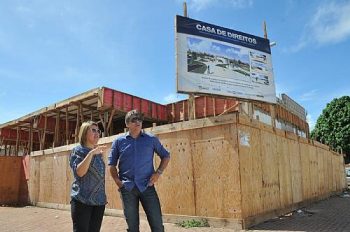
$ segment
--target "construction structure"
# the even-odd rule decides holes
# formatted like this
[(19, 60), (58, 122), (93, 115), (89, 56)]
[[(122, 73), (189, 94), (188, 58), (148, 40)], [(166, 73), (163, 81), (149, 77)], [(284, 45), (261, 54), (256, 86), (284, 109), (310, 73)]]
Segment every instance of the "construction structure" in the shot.
[[(105, 87), (100, 87), (67, 99), (29, 114), (13, 121), (0, 125), (1, 150), (0, 165), (0, 200), (2, 204), (30, 204), (47, 207), (68, 209), (70, 185), (73, 179), (69, 166), (69, 155), (77, 140), (78, 128), (84, 120), (97, 120), (104, 134), (99, 143), (109, 147), (117, 135), (125, 131), (124, 116), (128, 110), (137, 109), (145, 115), (144, 128), (157, 135), (171, 152), (172, 160), (167, 171), (158, 184), (166, 221), (177, 221), (184, 218), (175, 215), (184, 215), (191, 217), (207, 218), (212, 225), (229, 226), (235, 228), (245, 228), (272, 217), (287, 212), (311, 201), (322, 199), (345, 188), (343, 155), (330, 151), (329, 147), (309, 139), (308, 126), (304, 119), (290, 112), (284, 104), (275, 105), (258, 102), (248, 102), (233, 98), (198, 96), (193, 99), (193, 120), (189, 120), (190, 112), (188, 99), (164, 105)], [(112, 178), (106, 174), (106, 189), (109, 201), (107, 208), (111, 214), (119, 214), (121, 207)]]
[[(145, 118), (144, 127), (150, 127), (155, 123), (159, 125), (189, 120), (189, 105), (188, 100), (184, 100), (177, 102), (164, 105), (157, 103), (119, 91), (104, 87), (99, 87), (69, 98), (38, 110), (22, 117), (0, 125), (0, 156), (21, 156), (29, 154), (33, 151), (48, 149), (78, 142), (78, 132), (81, 122), (88, 120), (99, 122), (100, 129), (103, 131), (102, 137), (107, 137), (124, 131), (124, 117), (126, 113), (132, 109), (136, 109), (143, 113)], [(278, 129), (284, 129), (296, 133), (303, 132), (304, 137), (308, 138), (309, 128), (307, 122), (299, 116), (287, 110), (286, 105), (280, 104), (271, 107), (270, 104), (258, 102), (249, 103), (233, 98), (198, 96), (194, 98), (194, 119), (202, 118), (237, 112), (248, 115), (269, 125), (275, 124)], [(275, 116), (270, 116), (273, 110)], [(282, 127), (288, 123), (289, 127)]]

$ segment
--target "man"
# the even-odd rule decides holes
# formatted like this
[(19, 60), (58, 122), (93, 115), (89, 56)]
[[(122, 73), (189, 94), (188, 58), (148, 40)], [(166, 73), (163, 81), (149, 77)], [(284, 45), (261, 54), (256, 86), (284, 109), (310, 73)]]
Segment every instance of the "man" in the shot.
[[(108, 163), (111, 176), (118, 187), (121, 195), (125, 217), (128, 227), (129, 232), (139, 232), (139, 203), (140, 201), (146, 214), (152, 232), (164, 232), (161, 209), (159, 199), (156, 191), (154, 185), (164, 171), (168, 164), (170, 159), (170, 154), (162, 145), (157, 137), (142, 131), (142, 125), (143, 119), (141, 114), (136, 110), (132, 110), (126, 114), (125, 121), (126, 126), (129, 130), (126, 134), (118, 138), (113, 142), (108, 159)], [(153, 162), (154, 152), (160, 157), (161, 161), (159, 166), (155, 172)]]

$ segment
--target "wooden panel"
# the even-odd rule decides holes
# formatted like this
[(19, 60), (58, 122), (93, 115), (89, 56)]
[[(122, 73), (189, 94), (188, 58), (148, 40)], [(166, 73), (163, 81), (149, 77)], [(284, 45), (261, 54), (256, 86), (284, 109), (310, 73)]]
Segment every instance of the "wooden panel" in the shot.
[(290, 159), (289, 152), (288, 139), (285, 138), (281, 136), (277, 136), (277, 151), (279, 163), (278, 168), (279, 166), (279, 173), (280, 195), (280, 204), (282, 208), (287, 208), (287, 207), (292, 205), (293, 201), (291, 176), (291, 172)]
[(49, 156), (45, 155), (46, 156), (42, 156), (39, 158), (40, 164), (40, 170), (39, 175), (40, 173), (39, 182), (39, 196), (38, 201), (41, 202), (52, 202), (52, 191), (53, 171), (53, 158)]
[(307, 144), (301, 143), (299, 145), (300, 150), (301, 166), (302, 187), (303, 195), (303, 199), (305, 199), (306, 200), (311, 198), (311, 190), (310, 167), (309, 152), (309, 148)]
[(141, 111), (144, 115), (146, 117), (151, 117), (151, 111), (150, 102), (146, 100), (142, 99), (141, 100)]
[(50, 156), (50, 159), (54, 160), (53, 161), (53, 165), (52, 176), (53, 174), (51, 185), (52, 193), (50, 202), (64, 204), (66, 204), (67, 187), (66, 184), (67, 180), (66, 169), (69, 164), (68, 160), (69, 158), (69, 152), (62, 152)]
[(279, 162), (277, 151), (276, 138), (275, 134), (262, 130), (261, 131), (261, 137), (260, 141), (261, 145), (261, 154), (262, 176), (262, 187), (263, 187), (262, 191), (263, 209), (267, 212), (280, 208), (280, 204), (279, 179), (278, 173), (279, 169)]
[(319, 189), (318, 189), (320, 197), (321, 198), (325, 195), (326, 195), (327, 192), (325, 178), (326, 180), (325, 174), (326, 176), (325, 169), (325, 155), (323, 151), (323, 149), (316, 147), (313, 148), (317, 150), (316, 151), (318, 164), (318, 175)]
[(124, 98), (123, 100), (124, 95), (123, 93), (116, 91), (114, 91), (114, 97), (113, 106), (115, 109), (124, 110)]
[(303, 197), (302, 190), (301, 167), (301, 162), (298, 142), (295, 140), (288, 140), (289, 146), (290, 163), (291, 167), (292, 185), (293, 200), (293, 203), (298, 203), (302, 201), (302, 195)]
[(125, 112), (127, 112), (133, 109), (132, 100), (132, 96), (127, 94), (124, 94), (123, 97), (123, 105)]
[(262, 189), (263, 189), (262, 182), (262, 168), (261, 164), (262, 160), (260, 152), (260, 130), (255, 128), (238, 124), (238, 138), (239, 148), (240, 166), (241, 184), (242, 206), (242, 218), (247, 218), (245, 217), (256, 215), (263, 212)]
[(326, 175), (326, 186), (327, 192), (331, 192), (332, 191), (333, 183), (332, 166), (332, 160), (330, 154), (329, 156), (327, 151), (322, 151), (325, 153), (326, 167), (325, 173)]
[(318, 160), (316, 147), (313, 146), (309, 144), (308, 146), (309, 150), (310, 172), (310, 184), (311, 198), (316, 199), (319, 194), (319, 170), (319, 165)]
[(40, 163), (39, 161), (40, 157), (30, 157), (30, 169), (29, 188), (29, 202), (32, 204), (38, 202), (39, 195), (40, 181)]
[(104, 88), (103, 91), (103, 107), (104, 107), (108, 108), (113, 106), (113, 101), (112, 103), (113, 95), (113, 90), (108, 88)]
[(141, 111), (141, 99), (137, 97), (133, 97), (132, 100), (132, 108), (138, 110), (140, 113)]
[(20, 178), (21, 171), (22, 165), (22, 157), (0, 157), (0, 204), (16, 204), (18, 201), (19, 192)]
[(231, 126), (226, 125), (200, 129), (195, 130), (194, 138), (192, 143), (193, 165), (195, 182), (196, 212), (197, 216), (203, 216), (227, 218), (241, 218), (239, 169), (238, 154), (236, 140), (236, 128)]
[[(171, 153), (171, 160), (168, 167), (156, 185), (161, 201), (163, 212), (167, 214), (187, 215), (242, 220), (248, 223), (255, 223), (263, 218), (267, 219), (271, 215), (297, 206), (304, 201), (329, 195), (344, 186), (344, 179), (343, 160), (341, 156), (327, 150), (322, 146), (315, 146), (306, 140), (300, 140), (297, 136), (261, 126), (259, 122), (250, 120), (239, 117), (239, 124), (231, 114), (218, 117), (171, 124), (147, 129), (158, 136), (162, 142)], [(44, 155), (38, 154), (31, 156), (30, 195), (32, 202), (40, 202), (69, 204), (71, 184), (73, 180), (68, 160), (69, 152), (73, 147), (63, 147), (43, 151)], [(106, 207), (121, 209), (119, 193), (107, 170), (106, 175), (106, 190), (109, 203)], [(109, 149), (116, 136), (100, 139), (101, 144), (106, 144)], [(159, 159), (155, 158), (155, 164), (159, 165)], [(108, 150), (104, 157), (106, 161)], [(66, 189), (59, 192), (62, 188)]]
[[(158, 193), (162, 203), (162, 208), (164, 213), (187, 215), (196, 215), (195, 206), (195, 198), (193, 164), (193, 160), (191, 148), (192, 131), (181, 131), (176, 133), (162, 134), (159, 137), (162, 143), (169, 151), (171, 155), (171, 159), (169, 165), (157, 184)], [(159, 164), (159, 159), (156, 157), (156, 168)]]
[(66, 204), (70, 204), (71, 198), (70, 196), (71, 192), (71, 188), (73, 181), (73, 175), (72, 171), (70, 167), (69, 158), (71, 151), (70, 149), (67, 154), (67, 160), (66, 173), (67, 181), (65, 187), (66, 185)]
[(167, 121), (167, 116), (166, 107), (161, 105), (157, 105), (157, 111), (158, 113), (157, 118), (158, 120)]

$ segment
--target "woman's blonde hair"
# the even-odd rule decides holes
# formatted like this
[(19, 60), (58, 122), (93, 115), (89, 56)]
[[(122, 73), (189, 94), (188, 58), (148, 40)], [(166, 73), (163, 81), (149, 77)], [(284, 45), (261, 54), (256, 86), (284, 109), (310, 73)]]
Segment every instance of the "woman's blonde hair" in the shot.
[(80, 127), (79, 134), (79, 142), (82, 146), (86, 146), (87, 134), (88, 131), (92, 125), (94, 125), (98, 127), (98, 124), (96, 122), (92, 121), (86, 121), (85, 123), (84, 121)]

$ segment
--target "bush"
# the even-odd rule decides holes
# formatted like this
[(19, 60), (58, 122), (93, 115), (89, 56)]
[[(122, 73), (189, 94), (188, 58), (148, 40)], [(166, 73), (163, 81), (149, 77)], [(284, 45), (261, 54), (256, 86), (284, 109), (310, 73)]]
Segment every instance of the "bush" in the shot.
[(207, 219), (199, 219), (201, 220), (194, 219), (190, 219), (192, 220), (188, 220), (178, 223), (177, 224), (177, 225), (185, 228), (200, 227), (209, 227), (209, 223), (208, 223)]

